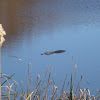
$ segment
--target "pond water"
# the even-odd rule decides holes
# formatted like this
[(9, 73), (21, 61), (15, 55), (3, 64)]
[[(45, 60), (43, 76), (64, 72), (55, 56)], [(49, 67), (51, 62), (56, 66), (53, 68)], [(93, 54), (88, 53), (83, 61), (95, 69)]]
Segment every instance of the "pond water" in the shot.
[[(72, 0), (42, 0), (38, 1), (32, 0), (23, 1), (25, 0), (20, 1), (10, 0), (9, 1), (1, 0), (0, 3), (0, 23), (4, 25), (3, 26), (7, 34), (6, 37), (5, 35), (6, 40), (2, 47), (2, 73), (4, 73), (10, 76), (14, 73), (15, 73), (14, 78), (19, 83), (22, 79), (25, 85), (26, 85), (27, 82), (28, 64), (32, 65), (32, 73), (30, 72), (33, 79), (36, 80), (36, 78), (39, 74), (41, 78), (43, 78), (47, 68), (50, 63), (49, 73), (52, 68), (53, 68), (52, 77), (55, 81), (56, 86), (60, 86), (60, 81), (64, 81), (66, 75), (67, 73), (67, 80), (69, 81), (71, 73), (72, 72), (74, 73), (75, 69), (74, 65), (77, 64), (77, 66), (76, 85), (77, 85), (80, 79), (81, 75), (83, 75), (83, 79), (81, 87), (88, 88), (90, 89), (92, 93), (96, 93), (96, 89), (100, 89), (100, 77), (99, 79), (100, 73), (100, 29), (100, 1), (98, 0), (80, 0), (76, 1)], [(43, 53), (47, 51), (54, 51), (57, 50), (66, 50), (66, 53), (47, 55), (41, 55), (41, 53)], [(72, 65), (72, 55), (73, 57), (73, 68)], [(19, 60), (16, 57), (20, 58), (23, 60)], [(17, 56), (15, 57), (11, 57), (13, 56)]]

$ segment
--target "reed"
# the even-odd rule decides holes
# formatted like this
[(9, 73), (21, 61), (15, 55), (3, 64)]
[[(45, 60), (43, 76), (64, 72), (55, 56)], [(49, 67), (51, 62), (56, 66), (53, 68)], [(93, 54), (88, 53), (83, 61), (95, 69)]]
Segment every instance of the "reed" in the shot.
[(5, 41), (4, 36), (5, 34), (6, 36), (6, 33), (3, 28), (1, 23), (0, 26), (0, 100), (1, 100), (1, 48), (4, 41)]
[[(33, 86), (29, 86), (31, 85), (31, 81), (28, 80), (30, 80), (29, 67), (28, 68), (28, 76), (27, 81), (28, 79), (27, 85), (28, 83), (27, 92), (22, 92), (17, 90), (17, 88), (14, 89), (14, 84), (16, 84), (16, 81), (15, 80), (11, 78), (14, 75), (12, 75), (9, 77), (4, 76), (6, 75), (3, 76), (7, 78), (6, 79), (3, 83), (2, 87), (7, 89), (7, 90), (3, 95), (3, 91), (2, 94), (2, 100), (19, 100), (19, 99), (16, 98), (20, 98), (20, 100), (95, 100), (99, 100), (100, 98), (100, 91), (98, 91), (93, 97), (90, 93), (90, 90), (88, 89), (81, 89), (82, 75), (79, 82), (76, 88), (75, 86), (74, 85), (74, 83), (76, 75), (76, 66), (75, 69), (75, 73), (73, 78), (71, 73), (71, 78), (67, 83), (67, 74), (66, 76), (63, 83), (62, 88), (59, 95), (59, 92), (58, 94), (59, 89), (54, 83), (51, 79), (52, 71), (53, 70), (52, 68), (50, 73), (48, 72), (49, 68), (49, 65), (46, 72), (46, 73), (44, 77), (43, 82), (38, 76), (35, 83), (35, 87), (33, 91), (31, 88)], [(74, 92), (74, 87), (77, 89)], [(10, 84), (9, 80), (13, 82)], [(4, 85), (7, 84), (9, 85)]]

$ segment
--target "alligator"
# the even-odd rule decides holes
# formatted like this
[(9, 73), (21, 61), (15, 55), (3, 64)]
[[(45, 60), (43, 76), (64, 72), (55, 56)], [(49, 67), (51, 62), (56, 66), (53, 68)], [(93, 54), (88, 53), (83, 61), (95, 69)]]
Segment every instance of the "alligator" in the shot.
[(67, 51), (64, 50), (58, 50), (54, 51), (46, 52), (40, 55), (45, 55), (43, 54), (48, 55), (56, 53), (62, 53)]
[(54, 51), (54, 53), (62, 53), (66, 51), (64, 50), (58, 50)]

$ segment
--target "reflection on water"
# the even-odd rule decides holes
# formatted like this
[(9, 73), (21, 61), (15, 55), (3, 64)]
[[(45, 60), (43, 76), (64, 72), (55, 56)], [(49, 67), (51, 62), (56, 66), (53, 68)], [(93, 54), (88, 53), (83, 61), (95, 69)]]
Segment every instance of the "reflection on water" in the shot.
[[(54, 74), (53, 72), (54, 78), (55, 76), (58, 84), (59, 80), (63, 80), (66, 74), (66, 72), (69, 76), (71, 71), (70, 65), (71, 67), (71, 59), (73, 54), (75, 58), (73, 62), (78, 64), (78, 71), (77, 73), (79, 77), (82, 73), (85, 77), (84, 81), (88, 79), (91, 84), (88, 86), (85, 81), (83, 85), (85, 87), (89, 87), (93, 89), (99, 88), (100, 79), (98, 79), (100, 69), (99, 66), (100, 66), (99, 62), (100, 52), (99, 54), (100, 49), (99, 45), (100, 41), (99, 39), (100, 35), (99, 36), (100, 30), (99, 31), (100, 21), (100, 1), (88, 0), (73, 1), (73, 0), (68, 1), (64, 0), (42, 0), (38, 1), (38, 2), (33, 0), (23, 1), (17, 1), (13, 0), (5, 1), (1, 0), (0, 3), (0, 23), (2, 23), (7, 34), (6, 39), (6, 41), (3, 46), (2, 51), (2, 67), (3, 65), (2, 72), (3, 72), (11, 75), (14, 71), (16, 73), (16, 77), (20, 80), (25, 76), (27, 76), (27, 66), (29, 62), (31, 62), (33, 67), (33, 76), (39, 75), (37, 74), (39, 73), (42, 77), (45, 72), (48, 65), (49, 63), (54, 69)], [(48, 51), (53, 51), (58, 50), (61, 49), (68, 51), (66, 53), (62, 54), (56, 54), (48, 56), (41, 56), (40, 54), (45, 52)], [(14, 56), (18, 57), (22, 59), (22, 61), (18, 61), (18, 59), (15, 59), (9, 56)], [(19, 72), (21, 75), (20, 79), (19, 77)], [(97, 73), (94, 76), (93, 73)]]
[(23, 36), (22, 34), (26, 33), (24, 32), (26, 31), (24, 31), (27, 26), (28, 30), (30, 29), (30, 25), (32, 28), (33, 23), (31, 23), (32, 19), (31, 10), (30, 13), (28, 9), (27, 9), (29, 5), (28, 4), (26, 1), (25, 3), (20, 1), (21, 2), (15, 1), (9, 0), (11, 1), (1, 1), (0, 4), (0, 13), (1, 11), (0, 16), (0, 21), (3, 25), (8, 35), (7, 35), (6, 39), (6, 43), (10, 46), (13, 42), (18, 43), (18, 42), (22, 42), (23, 41), (19, 41)]
[[(36, 34), (35, 34), (35, 30), (37, 33), (37, 29), (38, 31), (44, 31), (42, 30), (48, 29), (49, 31), (54, 30), (52, 29), (57, 27), (55, 26), (64, 27), (69, 26), (69, 27), (75, 24), (75, 25), (78, 24), (91, 22), (91, 21), (95, 23), (95, 21), (99, 21), (100, 14), (99, 13), (99, 3), (94, 3), (96, 2), (92, 1), (88, 4), (88, 1), (86, 4), (86, 1), (82, 2), (83, 1), (78, 2), (74, 1), (75, 2), (69, 1), (71, 2), (66, 1), (62, 1), (64, 2), (58, 0), (53, 2), (45, 2), (44, 1), (40, 2), (33, 2), (30, 0), (29, 2), (21, 1), (15, 1), (9, 0), (11, 1), (0, 1), (0, 21), (3, 25), (9, 36), (7, 36), (6, 41), (10, 46), (12, 43), (13, 42), (18, 43), (20, 39), (21, 41), (19, 42), (24, 42), (22, 41), (24, 37), (25, 36), (30, 38), (32, 34), (34, 35), (38, 35)], [(44, 34), (43, 33), (43, 32), (40, 33)], [(40, 32), (38, 32), (38, 33), (39, 34)], [(52, 35), (52, 32), (51, 33)]]

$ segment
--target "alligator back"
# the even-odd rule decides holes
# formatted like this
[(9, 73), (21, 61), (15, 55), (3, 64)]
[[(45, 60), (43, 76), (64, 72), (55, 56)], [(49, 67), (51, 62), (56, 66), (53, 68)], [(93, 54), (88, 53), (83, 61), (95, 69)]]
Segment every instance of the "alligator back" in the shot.
[(43, 54), (48, 55), (56, 53), (62, 53), (66, 51), (64, 50), (55, 50), (57, 51), (46, 52), (40, 55), (45, 55)]
[(54, 51), (54, 53), (62, 53), (66, 51), (64, 50), (58, 50)]

